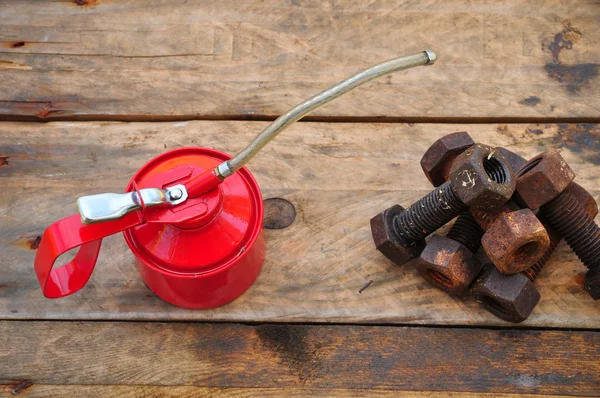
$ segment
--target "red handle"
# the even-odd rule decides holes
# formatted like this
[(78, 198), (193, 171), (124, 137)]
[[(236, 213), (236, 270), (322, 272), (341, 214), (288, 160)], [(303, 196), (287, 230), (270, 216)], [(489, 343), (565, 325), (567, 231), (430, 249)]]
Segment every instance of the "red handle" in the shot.
[[(97, 260), (101, 244), (103, 238), (140, 224), (144, 222), (141, 211), (135, 211), (118, 220), (88, 225), (82, 224), (79, 213), (63, 219), (49, 226), (44, 233), (37, 251), (34, 266), (44, 296), (48, 298), (59, 298), (75, 293), (85, 285), (89, 279)], [(79, 246), (77, 254), (71, 262), (56, 268), (52, 267), (59, 256)]]

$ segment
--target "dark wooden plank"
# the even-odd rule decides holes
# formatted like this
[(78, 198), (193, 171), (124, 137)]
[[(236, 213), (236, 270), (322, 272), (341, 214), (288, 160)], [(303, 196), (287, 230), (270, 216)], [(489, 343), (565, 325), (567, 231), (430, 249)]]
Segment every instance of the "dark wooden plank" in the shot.
[(399, 327), (275, 325), (249, 326), (229, 324), (70, 322), (36, 322), (2, 321), (0, 325), (0, 384), (11, 384), (25, 379), (35, 384), (58, 384), (155, 385), (159, 386), (186, 385), (209, 387), (272, 388), (323, 388), (527, 393), (578, 395), (600, 394), (600, 333), (587, 331), (580, 332)]
[(26, 381), (5, 385), (0, 385), (0, 396), (8, 396), (21, 395), (31, 398), (69, 397), (74, 398), (80, 397), (85, 398), (108, 397), (131, 398), (148, 397), (181, 398), (190, 398), (203, 397), (207, 398), (220, 397), (252, 398), (257, 397), (310, 397), (337, 398), (368, 397), (379, 398), (398, 397), (400, 393), (403, 398), (445, 398), (449, 397), (482, 398), (556, 398), (566, 397), (569, 395), (524, 394), (472, 393), (463, 392), (405, 391), (374, 389), (353, 389), (300, 388), (239, 388), (217, 387), (181, 386), (164, 386), (142, 385), (135, 386), (121, 385), (61, 385), (33, 384)]
[[(283, 197), (291, 201), (298, 213), (296, 220), (288, 229), (267, 230), (267, 258), (262, 273), (249, 291), (228, 306), (206, 311), (190, 311), (168, 305), (153, 295), (142, 283), (123, 238), (118, 235), (105, 239), (95, 272), (88, 285), (74, 296), (52, 301), (43, 297), (32, 268), (37, 238), (50, 223), (76, 212), (75, 199), (84, 194), (122, 191), (135, 171), (152, 157), (166, 150), (187, 145), (204, 145), (232, 153), (242, 148), (265, 124), (261, 122), (200, 122), (170, 123), (0, 123), (0, 154), (7, 162), (0, 170), (0, 248), (3, 270), (0, 274), (0, 317), (7, 319), (90, 319), (276, 321), (501, 325), (506, 324), (480, 308), (474, 299), (456, 299), (428, 286), (410, 264), (397, 268), (374, 249), (368, 220), (381, 210), (396, 203), (408, 204), (432, 189), (420, 170), (419, 159), (428, 146), (443, 134), (467, 129), (479, 142), (505, 146), (528, 157), (547, 149), (560, 149), (578, 175), (577, 181), (598, 195), (599, 172), (599, 125), (490, 125), (301, 123), (272, 142), (248, 165), (261, 185), (264, 197)], [(563, 244), (535, 283), (543, 299), (524, 326), (600, 328), (599, 307), (582, 288), (586, 269)], [(369, 279), (376, 281), (360, 295), (359, 288)]]
[(273, 116), (355, 72), (377, 62), (430, 47), (440, 55), (437, 66), (400, 73), (378, 81), (316, 112), (316, 116), (426, 119), (505, 118), (517, 119), (600, 118), (600, 64), (598, 19), (600, 8), (595, 0), (478, 1), (454, 0), (441, 2), (397, 0), (384, 2), (307, 0), (303, 1), (270, 0), (264, 1), (163, 0), (149, 2), (110, 0), (36, 1), (2, 1), (0, 9), (0, 82), (0, 116), (7, 118), (141, 120)]

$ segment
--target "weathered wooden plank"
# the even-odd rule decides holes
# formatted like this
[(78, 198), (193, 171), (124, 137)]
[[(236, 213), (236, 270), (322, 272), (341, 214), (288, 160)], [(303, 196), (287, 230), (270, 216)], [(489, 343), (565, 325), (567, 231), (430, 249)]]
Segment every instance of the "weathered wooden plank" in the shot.
[[(353, 389), (283, 388), (240, 388), (218, 387), (180, 386), (161, 386), (147, 385), (139, 386), (117, 385), (61, 385), (31, 384), (26, 380), (7, 385), (0, 385), (0, 395), (12, 396), (21, 394), (30, 398), (70, 397), (75, 398), (117, 397), (124, 398), (155, 397), (173, 398), (220, 397), (250, 398), (257, 397), (321, 397), (325, 398), (350, 397), (371, 397), (378, 398), (397, 397), (400, 393), (396, 390), (370, 389)], [(572, 395), (474, 393), (446, 391), (442, 392), (426, 391), (401, 391), (402, 397), (411, 398), (562, 398)]]
[(274, 325), (251, 326), (218, 324), (99, 322), (34, 322), (4, 321), (0, 324), (0, 340), (3, 349), (0, 355), (0, 384), (10, 384), (26, 379), (35, 384), (57, 384), (154, 385), (158, 386), (189, 385), (208, 387), (268, 388), (322, 388), (530, 393), (577, 395), (594, 395), (600, 393), (600, 334), (596, 332), (498, 330), (404, 327)]
[[(428, 286), (410, 264), (396, 268), (373, 248), (368, 219), (383, 209), (396, 203), (409, 204), (431, 190), (419, 167), (420, 157), (430, 144), (446, 133), (468, 130), (478, 141), (505, 146), (529, 157), (543, 150), (559, 148), (578, 175), (577, 181), (598, 196), (600, 133), (598, 125), (495, 125), (300, 123), (273, 142), (248, 165), (261, 185), (264, 197), (284, 197), (292, 202), (298, 213), (296, 221), (285, 230), (267, 230), (267, 260), (258, 281), (240, 298), (227, 306), (208, 311), (190, 311), (170, 306), (153, 295), (142, 282), (134, 267), (133, 258), (120, 235), (106, 239), (95, 271), (88, 285), (75, 295), (55, 301), (43, 298), (32, 268), (37, 238), (50, 223), (76, 212), (75, 199), (82, 194), (121, 191), (139, 166), (165, 150), (188, 145), (204, 145), (232, 153), (242, 148), (267, 123), (261, 122), (200, 121), (177, 123), (0, 123), (0, 155), (5, 164), (0, 169), (0, 248), (3, 270), (0, 274), (0, 316), (5, 319), (92, 319), (277, 321), (498, 325), (506, 324), (479, 308), (474, 299), (455, 299)], [(600, 324), (599, 307), (582, 288), (585, 268), (563, 244), (536, 282), (543, 299), (524, 326), (599, 328)], [(360, 295), (357, 291), (369, 278), (376, 281)]]
[(5, 118), (154, 120), (278, 115), (307, 97), (373, 63), (429, 47), (440, 54), (437, 66), (395, 74), (319, 110), (316, 116), (409, 118), (418, 120), (468, 118), (600, 118), (600, 65), (598, 20), (600, 7), (595, 0), (482, 1), (475, 3), (466, 0), (367, 2), (359, 0), (337, 1), (211, 1), (207, 0), (138, 2), (133, 0), (21, 1), (2, 2), (0, 13), (0, 80), (6, 83), (0, 87), (0, 116)]

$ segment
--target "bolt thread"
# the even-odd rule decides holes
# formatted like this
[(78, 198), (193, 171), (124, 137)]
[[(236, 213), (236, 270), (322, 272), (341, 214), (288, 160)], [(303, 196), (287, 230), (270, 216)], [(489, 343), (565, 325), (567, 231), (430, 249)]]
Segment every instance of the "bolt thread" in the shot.
[(421, 240), (453, 219), (459, 214), (465, 211), (467, 207), (457, 196), (450, 182), (446, 182), (412, 205), (396, 217), (395, 224), (396, 231), (399, 235), (408, 240), (415, 241)]
[(504, 184), (508, 181), (509, 177), (505, 169), (500, 161), (493, 157), (484, 159), (483, 163), (484, 169), (487, 175), (494, 181), (500, 184)]
[(473, 254), (477, 251), (481, 245), (481, 239), (484, 232), (483, 230), (473, 216), (469, 212), (465, 212), (459, 215), (451, 229), (448, 232), (446, 236), (451, 239), (460, 243), (469, 249)]
[(578, 202), (576, 197), (568, 190), (566, 190), (552, 201), (542, 207), (541, 210), (548, 221), (565, 240), (581, 261), (585, 265), (590, 269), (596, 269), (600, 267), (600, 229), (593, 219), (589, 216), (583, 206)]
[(553, 239), (551, 238), (549, 247), (542, 257), (528, 269), (522, 272), (532, 283), (537, 278), (555, 250), (559, 243), (561, 239)]

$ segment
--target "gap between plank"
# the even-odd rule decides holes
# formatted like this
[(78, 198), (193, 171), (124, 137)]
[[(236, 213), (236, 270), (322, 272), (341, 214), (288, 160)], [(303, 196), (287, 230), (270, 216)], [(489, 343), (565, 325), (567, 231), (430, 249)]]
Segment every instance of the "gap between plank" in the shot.
[[(341, 123), (392, 123), (437, 124), (510, 124), (579, 123), (600, 123), (600, 117), (561, 117), (557, 118), (545, 117), (528, 117), (524, 118), (518, 117), (404, 117), (370, 116), (307, 116), (298, 122)], [(207, 115), (203, 116), (187, 115), (70, 115), (42, 117), (34, 115), (18, 115), (6, 114), (0, 116), (0, 121), (39, 122), (71, 122), (75, 121), (98, 122), (112, 121), (117, 122), (150, 122), (209, 121), (274, 121), (279, 115)]]
[(110, 318), (100, 319), (58, 319), (36, 318), (24, 318), (14, 319), (0, 318), (0, 322), (37, 322), (60, 323), (151, 323), (178, 324), (211, 324), (236, 325), (256, 327), (265, 326), (286, 326), (343, 327), (348, 326), (365, 328), (374, 327), (409, 328), (450, 329), (483, 330), (507, 330), (540, 331), (579, 332), (600, 332), (600, 329), (594, 328), (581, 328), (533, 326), (510, 324), (504, 325), (467, 325), (463, 324), (451, 325), (426, 324), (380, 323), (330, 322), (280, 322), (258, 321), (212, 320), (195, 320), (173, 319), (164, 320), (154, 319), (114, 319)]

